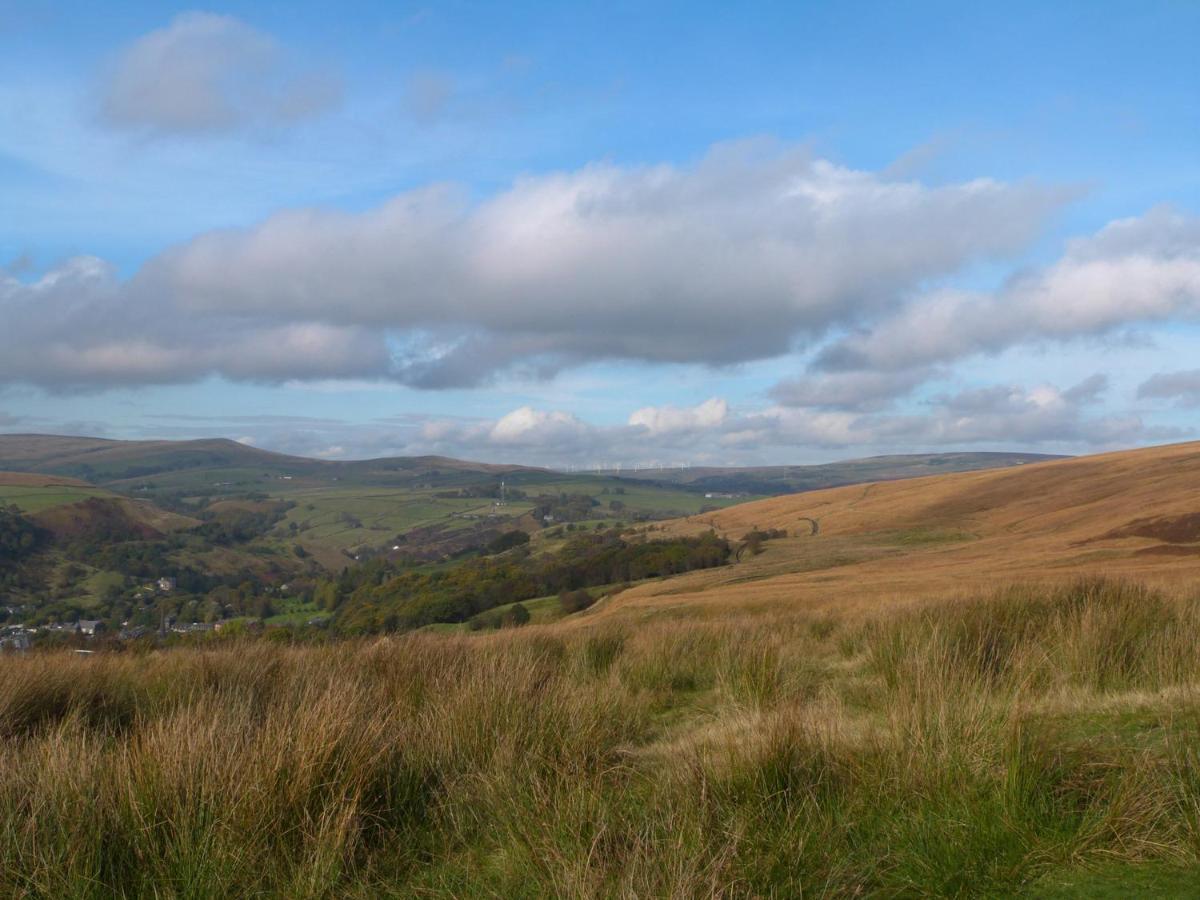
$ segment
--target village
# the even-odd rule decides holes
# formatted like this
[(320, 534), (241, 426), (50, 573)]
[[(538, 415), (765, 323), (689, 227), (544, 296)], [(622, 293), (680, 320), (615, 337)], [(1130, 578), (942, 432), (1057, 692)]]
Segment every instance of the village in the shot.
[[(169, 635), (191, 635), (219, 632), (228, 622), (179, 622), (174, 615), (162, 614), (158, 628), (124, 621), (119, 629), (111, 630), (103, 619), (80, 619), (63, 622), (54, 621), (41, 624), (28, 624), (12, 619), (21, 617), (28, 611), (25, 605), (6, 605), (0, 601), (0, 610), (5, 612), (10, 623), (0, 628), (0, 653), (28, 651), (36, 644), (56, 640), (90, 641), (99, 638), (114, 638), (119, 641), (132, 641), (149, 637), (165, 638)], [(173, 593), (177, 586), (176, 578), (163, 576), (141, 586), (134, 595), (137, 600), (145, 600)], [(154, 607), (148, 604), (141, 608), (148, 611)], [(256, 623), (246, 623), (252, 630)]]

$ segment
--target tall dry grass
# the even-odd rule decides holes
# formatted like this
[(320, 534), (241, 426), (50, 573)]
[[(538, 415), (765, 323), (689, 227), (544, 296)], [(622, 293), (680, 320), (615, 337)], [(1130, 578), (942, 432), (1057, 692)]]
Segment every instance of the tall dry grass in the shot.
[(0, 894), (19, 897), (458, 896), (970, 896), (1032, 890), (1048, 875), (1099, 860), (1200, 865), (1200, 716), (1193, 687), (1200, 683), (1200, 603), (1121, 583), (1083, 582), (1066, 589), (1012, 588), (990, 598), (868, 618), (759, 617), (517, 630), (483, 637), (422, 635), (321, 647), (281, 647), (259, 643), (132, 656), (33, 655), (0, 659)]

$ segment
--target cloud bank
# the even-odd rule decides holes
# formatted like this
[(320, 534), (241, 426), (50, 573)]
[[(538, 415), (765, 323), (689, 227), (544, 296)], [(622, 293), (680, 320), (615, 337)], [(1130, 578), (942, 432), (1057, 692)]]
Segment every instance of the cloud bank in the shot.
[(720, 145), (691, 167), (589, 165), (579, 170), (524, 178), (478, 203), (453, 186), (435, 185), (403, 194), (361, 214), (317, 209), (284, 211), (251, 228), (206, 233), (155, 258), (124, 282), (101, 259), (77, 258), (32, 282), (2, 275), (0, 303), (11, 326), (0, 340), (0, 379), (63, 388), (186, 381), (211, 373), (237, 380), (376, 377), (428, 388), (478, 385), (509, 371), (543, 377), (571, 365), (606, 359), (721, 365), (768, 358), (809, 346), (838, 330), (868, 327), (927, 284), (982, 259), (1005, 258), (1025, 246), (1071, 193), (1043, 185), (978, 180), (934, 187), (850, 169), (774, 143)]
[(1200, 314), (1200, 220), (1163, 206), (1141, 217), (1113, 221), (1094, 235), (1072, 241), (1061, 259), (1045, 269), (1018, 274), (996, 293), (941, 291), (919, 299), (871, 328), (849, 336), (823, 350), (816, 368), (832, 371), (861, 369), (895, 371), (949, 362), (978, 353), (994, 353), (1023, 342), (1101, 335), (1131, 324), (1197, 319)]

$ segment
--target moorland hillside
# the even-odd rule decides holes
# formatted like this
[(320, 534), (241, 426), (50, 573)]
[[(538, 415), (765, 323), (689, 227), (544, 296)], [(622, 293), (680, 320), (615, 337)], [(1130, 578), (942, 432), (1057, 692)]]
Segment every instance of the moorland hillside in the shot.
[(691, 534), (711, 530), (736, 542), (755, 532), (788, 536), (764, 539), (760, 555), (748, 555), (736, 566), (624, 592), (611, 609), (705, 606), (850, 605), (938, 597), (976, 592), (1010, 581), (1064, 581), (1084, 575), (1130, 578), (1174, 588), (1200, 575), (1200, 443), (1186, 443), (998, 469), (837, 488), (766, 499), (651, 527), (648, 535)]

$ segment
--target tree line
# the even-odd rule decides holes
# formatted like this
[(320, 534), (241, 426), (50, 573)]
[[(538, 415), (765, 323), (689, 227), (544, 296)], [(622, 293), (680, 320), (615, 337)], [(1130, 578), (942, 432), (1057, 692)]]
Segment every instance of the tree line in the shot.
[(436, 623), (462, 622), (501, 605), (591, 587), (623, 583), (723, 565), (730, 561), (730, 543), (710, 533), (698, 537), (657, 540), (627, 540), (614, 531), (601, 534), (579, 534), (554, 553), (535, 557), (523, 546), (500, 556), (468, 560), (449, 568), (427, 571), (417, 569), (401, 570), (381, 559), (344, 572), (338, 578), (319, 580), (314, 589), (314, 601), (334, 614), (333, 628), (350, 634), (409, 630)]

